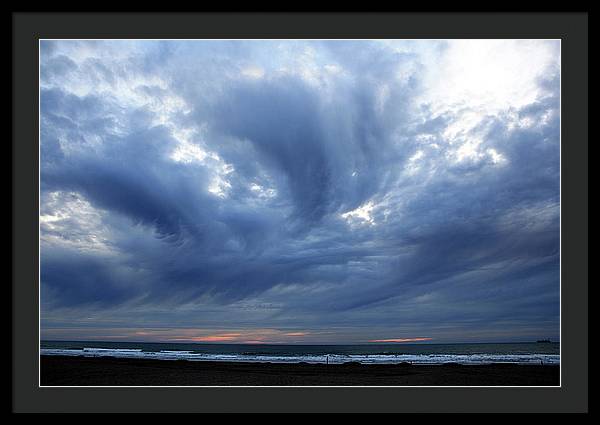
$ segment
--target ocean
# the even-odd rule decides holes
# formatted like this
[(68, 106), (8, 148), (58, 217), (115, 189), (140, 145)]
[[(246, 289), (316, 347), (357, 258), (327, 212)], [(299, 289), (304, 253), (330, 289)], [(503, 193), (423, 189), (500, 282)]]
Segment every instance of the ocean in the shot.
[(560, 346), (558, 342), (510, 343), (413, 344), (326, 345), (218, 344), (126, 342), (80, 341), (41, 341), (40, 354), (45, 355), (64, 355), (68, 356), (138, 358), (171, 360), (291, 363), (323, 363), (338, 364), (350, 362), (357, 362), (365, 364), (390, 364), (406, 362), (414, 364), (440, 364), (449, 363), (472, 364), (507, 363), (532, 364), (560, 364)]

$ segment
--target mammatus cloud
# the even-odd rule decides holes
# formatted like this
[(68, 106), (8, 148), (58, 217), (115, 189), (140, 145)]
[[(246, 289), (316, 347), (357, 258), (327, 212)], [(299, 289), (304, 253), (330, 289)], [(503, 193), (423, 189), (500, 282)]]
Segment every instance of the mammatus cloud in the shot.
[(343, 343), (421, 341), (472, 341), (525, 340), (559, 336), (559, 240), (560, 44), (554, 41), (41, 41), (41, 201), (40, 210), (42, 338), (67, 339), (192, 340), (206, 342), (286, 342)]

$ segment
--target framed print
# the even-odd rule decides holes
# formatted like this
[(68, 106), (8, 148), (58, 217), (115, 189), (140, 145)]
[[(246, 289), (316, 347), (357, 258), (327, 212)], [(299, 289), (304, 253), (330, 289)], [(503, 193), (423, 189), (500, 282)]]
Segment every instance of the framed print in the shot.
[(198, 14), (14, 14), (14, 150), (14, 308), (13, 409), (20, 411), (149, 411), (172, 412), (330, 411), (334, 412), (587, 411), (587, 14)]

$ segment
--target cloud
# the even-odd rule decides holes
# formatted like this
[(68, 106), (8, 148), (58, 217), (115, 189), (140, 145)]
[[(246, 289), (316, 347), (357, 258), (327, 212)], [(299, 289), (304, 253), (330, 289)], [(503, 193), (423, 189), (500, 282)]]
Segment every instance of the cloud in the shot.
[(152, 329), (206, 329), (194, 338), (244, 336), (244, 341), (261, 340), (256, 329), (278, 329), (277, 340), (293, 337), (310, 342), (409, 339), (423, 333), (438, 341), (536, 338), (559, 335), (559, 221), (560, 53), (555, 41), (460, 42), (456, 41), (156, 41), (118, 42), (43, 41), (41, 47), (41, 271), (43, 332), (65, 338), (87, 332), (136, 338)]

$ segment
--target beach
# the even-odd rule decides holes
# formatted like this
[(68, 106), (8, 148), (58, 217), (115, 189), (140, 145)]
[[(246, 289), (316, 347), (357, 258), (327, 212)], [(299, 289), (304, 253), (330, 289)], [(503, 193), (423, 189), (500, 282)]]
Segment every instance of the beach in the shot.
[(560, 365), (518, 364), (485, 364), (471, 365), (449, 364), (428, 365), (400, 364), (360, 364), (356, 363), (334, 364), (229, 362), (142, 359), (132, 358), (65, 356), (51, 356), (41, 355), (40, 360), (41, 386), (558, 386), (560, 382)]

